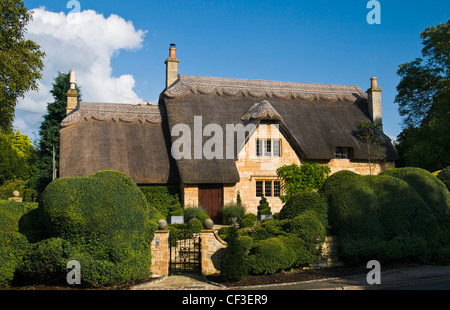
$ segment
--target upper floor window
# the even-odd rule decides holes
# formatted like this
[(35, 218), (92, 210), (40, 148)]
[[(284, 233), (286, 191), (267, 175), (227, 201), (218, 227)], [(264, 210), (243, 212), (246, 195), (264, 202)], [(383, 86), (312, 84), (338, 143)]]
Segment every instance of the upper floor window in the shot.
[(278, 139), (271, 140), (269, 139), (256, 139), (256, 156), (276, 157), (280, 157), (281, 155), (281, 141)]
[(348, 147), (337, 147), (335, 150), (335, 158), (342, 159), (351, 159), (353, 156), (353, 149)]

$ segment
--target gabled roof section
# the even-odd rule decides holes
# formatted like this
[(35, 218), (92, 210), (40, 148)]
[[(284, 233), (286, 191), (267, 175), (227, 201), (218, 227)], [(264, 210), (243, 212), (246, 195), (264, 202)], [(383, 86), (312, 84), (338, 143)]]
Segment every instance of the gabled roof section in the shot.
[(180, 75), (178, 81), (166, 90), (163, 94), (168, 97), (173, 98), (183, 97), (189, 94), (194, 94), (235, 96), (239, 95), (257, 97), (263, 97), (270, 98), (274, 97), (284, 99), (300, 99), (308, 101), (318, 100), (335, 101), (347, 101), (354, 102), (361, 99), (366, 99), (367, 95), (360, 87), (352, 85), (343, 85), (321, 84), (271, 81), (211, 77)]
[(141, 104), (137, 105), (110, 103), (95, 103), (81, 102), (77, 110), (72, 111), (62, 122), (60, 133), (60, 177), (85, 176), (101, 170), (117, 170), (129, 175), (137, 184), (162, 184), (178, 182), (178, 174), (174, 160), (170, 155), (169, 151), (170, 140), (165, 113), (160, 110), (159, 106)]
[(241, 120), (245, 121), (246, 120), (253, 120), (257, 119), (262, 120), (268, 120), (279, 121), (283, 119), (280, 115), (274, 108), (269, 101), (265, 100), (262, 101), (254, 104), (248, 111), (248, 112), (241, 117)]

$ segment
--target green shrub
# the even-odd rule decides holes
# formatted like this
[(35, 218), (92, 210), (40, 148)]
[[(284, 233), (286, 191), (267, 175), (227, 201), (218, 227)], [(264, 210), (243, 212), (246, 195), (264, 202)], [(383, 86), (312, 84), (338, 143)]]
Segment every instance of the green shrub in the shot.
[(280, 219), (292, 219), (296, 217), (306, 211), (311, 210), (317, 213), (317, 215), (321, 222), (326, 228), (327, 224), (327, 218), (328, 206), (324, 198), (316, 192), (300, 192), (290, 197), (289, 199), (283, 207), (280, 212)]
[(168, 216), (182, 216), (184, 215), (184, 211), (178, 199), (178, 198), (173, 197), (175, 198), (172, 198), (167, 207), (168, 211)]
[(378, 219), (376, 211), (377, 207), (377, 199), (372, 189), (365, 182), (361, 181), (363, 177), (355, 173), (348, 171), (340, 171), (328, 177), (319, 192), (326, 200), (328, 204), (328, 218), (331, 234), (341, 237), (350, 236), (357, 236), (360, 238), (375, 238), (382, 234), (381, 225)]
[(240, 222), (240, 228), (244, 228), (253, 227), (257, 221), (257, 216), (251, 213), (246, 213), (244, 217)]
[(389, 262), (408, 260), (422, 262), (431, 262), (439, 251), (440, 247), (447, 245), (449, 240), (446, 213), (446, 197), (443, 193), (442, 187), (432, 174), (419, 169), (404, 168), (386, 172), (378, 176), (362, 176), (349, 172), (341, 171), (329, 177), (319, 192), (326, 198), (329, 207), (328, 218), (331, 232), (339, 237), (341, 247), (340, 252), (345, 261), (362, 263), (368, 259), (377, 259)]
[(284, 221), (269, 219), (261, 222), (258, 222), (256, 226), (254, 228), (251, 237), (256, 241), (263, 240), (274, 237), (287, 234), (287, 232), (283, 230)]
[(8, 180), (3, 183), (0, 187), (0, 199), (5, 200), (6, 200), (11, 197), (13, 197), (13, 191), (18, 191), (20, 197), (23, 197), (24, 190), (27, 182), (23, 180), (17, 179), (13, 180)]
[(218, 232), (220, 238), (226, 241), (227, 241), (228, 236), (230, 227), (228, 226), (224, 226), (220, 228)]
[(447, 221), (450, 214), (450, 193), (444, 184), (436, 176), (424, 169), (412, 167), (405, 168), (401, 168), (391, 169), (381, 174), (384, 175), (388, 175), (403, 180), (413, 187), (416, 192), (417, 192), (433, 211), (438, 221), (446, 220)]
[(66, 263), (70, 261), (71, 247), (69, 242), (60, 238), (49, 238), (31, 245), (30, 248), (24, 256), (23, 261), (20, 265), (18, 272), (19, 276), (35, 283), (64, 283), (67, 272)]
[(292, 266), (296, 261), (297, 257), (293, 249), (284, 243), (281, 238), (274, 237), (254, 243), (247, 258), (247, 264), (249, 272), (255, 274), (273, 274), (278, 271)]
[[(159, 213), (163, 219), (166, 219), (169, 214), (169, 210), (168, 207), (173, 205), (179, 202), (180, 191), (179, 187), (175, 186), (140, 186), (139, 188), (143, 193), (147, 201), (149, 208), (155, 208)], [(181, 209), (181, 203), (180, 206)]]
[(450, 189), (450, 166), (447, 166), (447, 167), (441, 170), (437, 175), (437, 176), (446, 186), (449, 191)]
[(283, 226), (284, 231), (290, 234), (294, 234), (304, 241), (305, 248), (312, 254), (310, 255), (317, 257), (320, 253), (322, 244), (325, 240), (326, 234), (326, 230), (319, 219), (315, 211), (311, 210), (306, 211), (293, 219), (287, 220)]
[(185, 208), (183, 212), (184, 213), (185, 221), (188, 222), (192, 219), (200, 219), (200, 217), (204, 217), (205, 214), (206, 216), (205, 210), (200, 207), (196, 206), (191, 206), (186, 208)]
[(247, 237), (238, 237), (236, 227), (233, 226), (229, 228), (228, 246), (224, 256), (221, 263), (220, 273), (223, 278), (229, 281), (239, 281), (243, 279), (247, 276), (248, 272), (247, 267), (245, 263), (245, 256), (248, 249), (251, 243)]
[(233, 219), (237, 219), (237, 221), (241, 221), (244, 218), (245, 214), (245, 208), (242, 204), (234, 203), (230, 203), (226, 205), (225, 205), (222, 211), (222, 213), (226, 218), (228, 223), (226, 224), (233, 224)]
[(157, 224), (149, 222), (149, 209), (145, 197), (133, 181), (122, 173), (114, 171), (102, 171), (87, 177), (61, 178), (51, 182), (42, 194), (42, 199), (39, 206), (43, 213), (50, 236), (54, 238), (61, 238), (69, 242), (75, 249), (70, 259), (78, 260), (83, 268), (83, 282), (93, 286), (102, 286), (123, 283), (148, 277), (151, 273), (151, 243)]
[(290, 165), (285, 165), (277, 169), (277, 174), (279, 178), (283, 180), (283, 188), (286, 194), (280, 197), (283, 202), (287, 202), (291, 196), (304, 191), (310, 192), (317, 191), (322, 185), (331, 172), (330, 166), (322, 165), (315, 163), (304, 163), (300, 166), (294, 163)]
[(188, 230), (192, 232), (193, 233), (200, 233), (203, 228), (203, 224), (202, 223), (199, 219), (194, 218), (188, 221), (187, 226)]

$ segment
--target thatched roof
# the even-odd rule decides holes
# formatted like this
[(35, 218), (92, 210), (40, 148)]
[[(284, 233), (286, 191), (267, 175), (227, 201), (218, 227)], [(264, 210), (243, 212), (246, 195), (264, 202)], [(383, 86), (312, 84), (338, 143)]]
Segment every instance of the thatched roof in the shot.
[[(140, 105), (93, 103), (82, 102), (79, 107), (68, 115), (62, 122), (60, 149), (60, 176), (84, 176), (100, 170), (116, 170), (124, 172), (140, 184), (163, 184), (170, 183), (203, 184), (212, 183), (231, 184), (239, 182), (240, 178), (235, 162), (238, 152), (237, 140), (233, 141), (234, 156), (230, 158), (225, 158), (201, 159), (172, 159), (171, 146), (179, 137), (169, 135), (176, 124), (186, 124), (194, 135), (194, 116), (201, 116), (202, 126), (217, 124), (223, 129), (225, 146), (226, 126), (239, 124), (246, 125), (250, 123), (257, 125), (263, 121), (275, 122), (298, 155), (304, 161), (326, 161), (333, 158), (336, 147), (353, 147), (353, 159), (364, 161), (368, 159), (366, 147), (359, 143), (356, 135), (358, 122), (371, 121), (367, 111), (367, 95), (359, 86), (316, 84), (205, 77), (180, 75), (178, 80), (161, 94), (159, 105)], [(386, 142), (384, 149), (387, 160), (396, 160), (398, 156), (387, 135), (378, 133)], [(191, 152), (194, 156), (195, 143), (191, 142)], [(204, 143), (212, 137), (202, 137)]]
[(79, 108), (71, 113), (62, 121), (60, 134), (61, 138), (60, 147), (60, 176), (84, 176), (100, 170), (118, 170), (133, 178), (136, 183), (149, 184), (162, 184), (179, 182), (175, 164), (169, 155), (168, 145), (170, 145), (167, 123), (163, 112), (156, 105), (141, 105), (94, 103), (81, 102)]
[[(225, 130), (227, 124), (245, 124), (251, 121), (256, 124), (264, 120), (277, 121), (281, 130), (299, 156), (304, 160), (328, 160), (334, 157), (335, 147), (351, 147), (354, 151), (354, 160), (368, 160), (366, 147), (358, 142), (356, 135), (358, 122), (371, 121), (367, 112), (367, 94), (357, 86), (297, 83), (193, 76), (180, 75), (178, 81), (162, 93), (160, 104), (166, 107), (169, 126), (170, 130), (175, 124), (187, 124), (194, 131), (194, 116), (202, 116), (203, 126), (210, 124), (218, 124)], [(239, 175), (233, 159), (178, 159), (177, 164), (182, 181), (186, 183), (232, 183), (239, 182)], [(379, 131), (380, 136), (386, 141), (385, 147), (386, 159), (393, 160), (398, 157), (388, 137)], [(179, 137), (171, 137), (173, 142)], [(203, 143), (210, 138), (205, 136)]]

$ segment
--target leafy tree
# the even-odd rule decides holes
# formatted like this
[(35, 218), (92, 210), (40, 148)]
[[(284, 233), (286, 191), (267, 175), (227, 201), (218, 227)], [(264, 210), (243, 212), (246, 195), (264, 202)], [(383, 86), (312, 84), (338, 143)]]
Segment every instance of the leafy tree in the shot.
[(18, 179), (27, 180), (31, 175), (33, 168), (35, 156), (34, 149), (30, 141), (26, 135), (22, 135), (19, 131), (15, 133), (11, 131), (0, 131), (0, 184), (8, 180), (13, 180)]
[(417, 58), (413, 61), (400, 65), (397, 74), (402, 78), (397, 87), (398, 93), (395, 100), (399, 108), (400, 115), (404, 117), (403, 124), (404, 129), (397, 139), (399, 143), (397, 148), (402, 160), (400, 164), (406, 166), (416, 166), (432, 171), (442, 169), (450, 164), (450, 51), (450, 18), (446, 23), (442, 23), (436, 26), (426, 28), (420, 35), (423, 40), (422, 58)]
[(10, 129), (14, 118), (16, 102), (19, 97), (23, 97), (27, 91), (39, 89), (37, 81), (42, 77), (41, 72), (43, 68), (43, 60), (45, 53), (40, 50), (40, 46), (32, 41), (23, 39), (27, 25), (32, 18), (32, 13), (26, 9), (22, 0), (2, 0), (0, 3), (0, 129)]
[(365, 145), (367, 148), (368, 161), (369, 167), (369, 172), (372, 176), (372, 165), (377, 162), (382, 161), (385, 157), (383, 150), (383, 146), (385, 143), (381, 138), (377, 131), (376, 127), (373, 123), (369, 122), (361, 122), (357, 124), (358, 130), (357, 136), (360, 144)]
[(277, 169), (277, 176), (283, 180), (283, 187), (285, 194), (280, 197), (283, 202), (285, 202), (294, 194), (304, 191), (316, 191), (320, 188), (331, 171), (330, 167), (316, 163), (304, 163), (300, 166), (294, 163), (290, 165), (285, 165)]
[[(41, 192), (43, 191), (48, 184), (52, 181), (53, 163), (53, 147), (55, 152), (56, 171), (58, 171), (59, 155), (59, 150), (60, 134), (59, 136), (60, 125), (66, 114), (67, 99), (66, 94), (70, 87), (70, 71), (66, 74), (58, 72), (58, 76), (54, 80), (53, 87), (50, 93), (53, 95), (54, 101), (47, 104), (47, 112), (44, 116), (44, 120), (41, 124), (39, 133), (40, 139), (38, 153), (37, 152), (38, 160), (37, 164), (38, 170), (33, 181), (33, 188)], [(80, 90), (77, 86), (77, 90), (80, 95)]]

